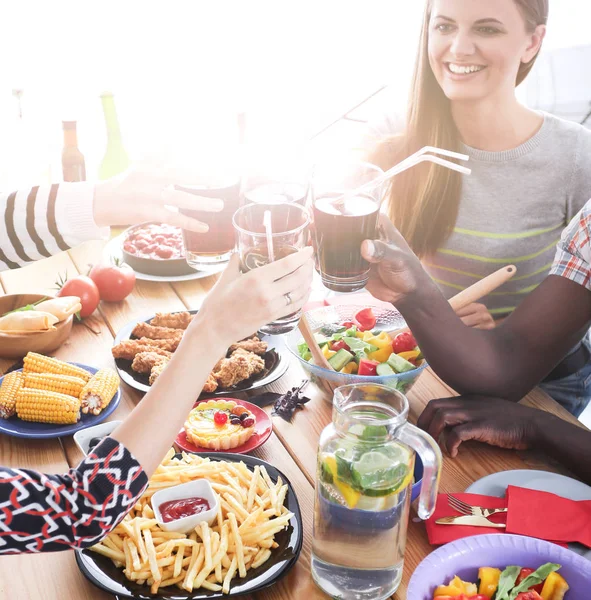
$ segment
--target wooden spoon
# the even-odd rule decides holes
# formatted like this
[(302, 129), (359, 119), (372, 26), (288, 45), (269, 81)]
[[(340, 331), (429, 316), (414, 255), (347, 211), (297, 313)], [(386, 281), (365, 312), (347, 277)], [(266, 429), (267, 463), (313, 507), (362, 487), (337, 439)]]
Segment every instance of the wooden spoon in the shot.
[(302, 313), (299, 324), (299, 329), (313, 356), (315, 364), (326, 369), (335, 371), (322, 352), (315, 339), (312, 331), (305, 315)]

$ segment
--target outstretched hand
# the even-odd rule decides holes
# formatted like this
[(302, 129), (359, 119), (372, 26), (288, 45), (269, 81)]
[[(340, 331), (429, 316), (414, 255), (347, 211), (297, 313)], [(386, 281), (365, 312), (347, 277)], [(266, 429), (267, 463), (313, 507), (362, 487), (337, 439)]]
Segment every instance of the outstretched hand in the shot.
[(521, 450), (529, 448), (536, 439), (536, 419), (541, 411), (505, 400), (476, 396), (464, 396), (430, 401), (417, 423), (420, 428), (426, 431), (436, 440), (441, 439), (441, 444), (451, 457), (456, 457), (460, 446), (464, 441), (473, 440), (503, 448)]
[(161, 165), (151, 161), (145, 161), (133, 166), (123, 173), (113, 178), (96, 184), (94, 199), (94, 220), (99, 227), (117, 225), (128, 225), (151, 221), (173, 225), (195, 232), (202, 233), (209, 231), (207, 224), (178, 212), (178, 209), (195, 210), (210, 212), (220, 212), (224, 207), (223, 200), (203, 197), (174, 189), (174, 184), (190, 183), (195, 180), (195, 172)]

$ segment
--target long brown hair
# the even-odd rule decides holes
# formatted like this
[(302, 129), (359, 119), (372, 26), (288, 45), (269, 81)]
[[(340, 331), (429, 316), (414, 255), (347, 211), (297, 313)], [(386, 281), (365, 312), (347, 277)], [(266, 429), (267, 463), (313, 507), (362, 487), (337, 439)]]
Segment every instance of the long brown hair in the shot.
[[(457, 219), (463, 179), (459, 173), (427, 162), (396, 176), (391, 182), (388, 194), (388, 211), (391, 219), (416, 253), (421, 257), (432, 254), (445, 243), (452, 233)], [(461, 149), (461, 139), (452, 117), (450, 102), (439, 85), (429, 64), (428, 49), (428, 39), (432, 0), (427, 0), (424, 15), (419, 50), (413, 75), (407, 114), (405, 131), (379, 144), (371, 156), (371, 161), (385, 170), (427, 145), (458, 151)], [(528, 31), (533, 32), (537, 26), (547, 22), (549, 0), (514, 0), (524, 17)], [(528, 63), (520, 65), (515, 86), (520, 84), (531, 70), (538, 55)]]

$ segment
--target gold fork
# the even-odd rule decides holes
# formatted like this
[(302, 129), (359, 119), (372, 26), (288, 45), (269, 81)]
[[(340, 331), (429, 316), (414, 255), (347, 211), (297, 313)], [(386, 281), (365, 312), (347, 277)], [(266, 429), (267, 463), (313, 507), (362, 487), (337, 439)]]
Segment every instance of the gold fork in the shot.
[(465, 515), (471, 515), (487, 517), (493, 515), (507, 512), (507, 508), (493, 509), (489, 509), (470, 505), (456, 497), (450, 494), (447, 495), (449, 505), (455, 510)]

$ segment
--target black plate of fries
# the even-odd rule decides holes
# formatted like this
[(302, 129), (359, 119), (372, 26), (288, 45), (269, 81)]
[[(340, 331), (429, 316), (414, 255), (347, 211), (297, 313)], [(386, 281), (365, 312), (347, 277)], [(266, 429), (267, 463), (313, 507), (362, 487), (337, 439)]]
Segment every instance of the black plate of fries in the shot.
[[(285, 374), (289, 364), (289, 359), (286, 355), (284, 348), (279, 348), (272, 337), (258, 333), (260, 340), (268, 344), (267, 350), (261, 358), (264, 360), (264, 368), (261, 372), (230, 387), (219, 387), (212, 393), (204, 392), (200, 398), (209, 398), (217, 396), (231, 395), (240, 392), (246, 392), (263, 387), (275, 381)], [(114, 358), (119, 377), (131, 387), (142, 392), (147, 392), (150, 388), (150, 373), (140, 373), (132, 368), (132, 361), (125, 358)], [(138, 324), (143, 322), (150, 325), (155, 316), (146, 319), (134, 320), (123, 327), (118, 333), (114, 341), (114, 347), (124, 342), (137, 339), (132, 333)], [(197, 310), (185, 311), (191, 314), (197, 314)], [(184, 313), (169, 313), (165, 316), (172, 316)], [(168, 345), (165, 340), (163, 346)]]
[[(182, 465), (207, 477), (218, 494), (223, 511), (221, 527), (217, 519), (206, 531), (199, 530), (181, 538), (174, 538), (153, 524), (149, 527), (150, 535), (140, 534), (139, 544), (136, 531), (153, 517), (147, 496), (143, 496), (127, 518), (93, 550), (76, 551), (76, 561), (84, 576), (96, 586), (117, 597), (139, 600), (197, 600), (250, 594), (274, 584), (285, 576), (297, 561), (302, 548), (303, 528), (298, 501), (292, 486), (285, 476), (270, 464), (253, 456), (219, 453), (205, 453), (198, 455), (175, 455), (171, 452), (162, 463), (164, 468), (150, 484), (160, 489), (184, 477)], [(206, 569), (209, 551), (213, 569)], [(129, 579), (123, 571), (128, 568), (135, 580)], [(273, 508), (279, 516), (263, 514)], [(242, 555), (236, 550), (238, 537), (242, 548)], [(154, 586), (155, 575), (161, 579), (160, 586)], [(219, 462), (228, 463), (227, 468), (220, 469)], [(190, 591), (179, 586), (191, 587), (201, 585)], [(240, 577), (241, 568), (246, 576)], [(246, 527), (239, 531), (247, 519)], [(237, 518), (228, 517), (232, 512)]]

